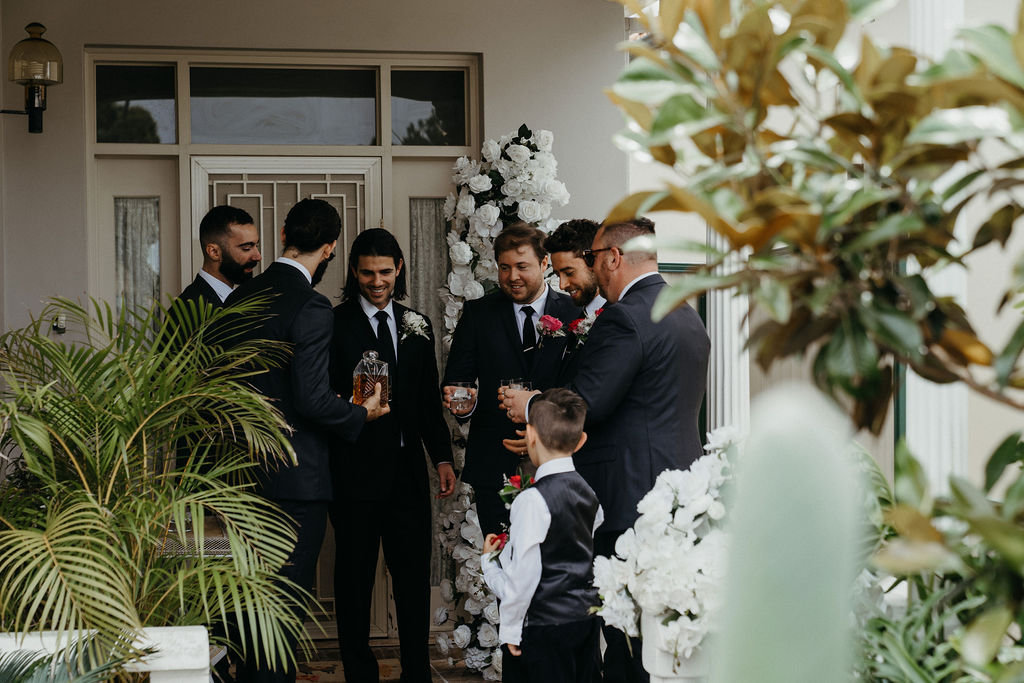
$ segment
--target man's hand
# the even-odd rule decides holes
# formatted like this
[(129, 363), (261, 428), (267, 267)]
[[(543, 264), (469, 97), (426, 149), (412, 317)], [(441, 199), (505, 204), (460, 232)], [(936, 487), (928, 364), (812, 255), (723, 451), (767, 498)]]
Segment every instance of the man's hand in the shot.
[(477, 389), (471, 387), (467, 389), (471, 398), (467, 401), (458, 402), (464, 405), (455, 405), (452, 399), (456, 389), (463, 389), (466, 387), (457, 387), (448, 385), (443, 387), (443, 401), (446, 408), (454, 415), (458, 417), (462, 417), (467, 415), (472, 412), (476, 404), (477, 394)]
[(454, 492), (456, 479), (452, 464), (446, 462), (438, 465), (437, 470), (439, 476), (440, 490), (437, 498), (445, 498), (449, 496)]
[(520, 646), (509, 643), (507, 644), (508, 650), (510, 654), (517, 657), (521, 656), (522, 652)]
[(526, 407), (530, 399), (533, 395), (542, 393), (538, 390), (520, 390), (504, 388), (499, 390), (498, 398), (500, 407), (505, 410), (510, 420), (515, 423), (520, 424), (526, 424)]
[(375, 390), (373, 395), (364, 401), (363, 406), (367, 411), (366, 421), (369, 422), (375, 420), (384, 415), (390, 413), (390, 408), (389, 404), (381, 405), (382, 385), (379, 383), (375, 385)]
[(528, 455), (525, 436), (525, 430), (516, 430), (516, 434), (521, 438), (513, 439), (503, 439), (502, 443), (505, 448), (518, 456), (523, 457)]

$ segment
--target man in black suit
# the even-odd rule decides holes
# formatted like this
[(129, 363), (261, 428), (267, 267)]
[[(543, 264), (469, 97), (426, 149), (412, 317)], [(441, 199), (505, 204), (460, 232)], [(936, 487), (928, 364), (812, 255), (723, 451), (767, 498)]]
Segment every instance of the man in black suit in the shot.
[(259, 245), (259, 234), (251, 216), (244, 210), (226, 205), (213, 207), (200, 222), (199, 237), (203, 253), (203, 264), (192, 283), (183, 290), (179, 298), (185, 301), (196, 301), (203, 300), (217, 308), (221, 307), (233, 288), (252, 278), (254, 268), (261, 260)]
[(537, 325), (542, 316), (549, 315), (566, 325), (577, 316), (578, 310), (569, 297), (548, 287), (543, 279), (549, 258), (543, 247), (545, 233), (524, 223), (508, 225), (495, 239), (494, 250), (498, 268), (499, 289), (477, 300), (466, 302), (454, 334), (443, 381), (446, 398), (454, 391), (453, 382), (478, 382), (478, 402), (473, 410), (462, 479), (473, 487), (481, 528), (484, 534), (502, 532), (501, 526), (509, 521), (508, 512), (497, 493), (503, 484), (503, 475), (513, 475), (526, 451), (514, 455), (504, 448), (503, 440), (516, 438), (516, 426), (497, 402), (499, 380), (521, 378), (530, 380), (534, 389), (543, 390), (555, 385), (568, 336), (552, 337), (538, 332)]
[[(298, 541), (280, 574), (306, 590), (313, 590), (316, 564), (327, 523), (329, 501), (332, 497), (329, 452), (330, 436), (355, 442), (366, 423), (387, 413), (389, 408), (380, 406), (380, 387), (362, 406), (354, 405), (331, 389), (328, 374), (329, 353), (333, 327), (331, 307), (327, 298), (313, 289), (333, 257), (341, 225), (337, 211), (322, 199), (304, 199), (289, 211), (282, 230), (283, 255), (260, 275), (238, 287), (227, 299), (227, 305), (254, 297), (269, 297), (264, 315), (253, 325), (247, 324), (241, 337), (286, 342), (291, 350), (284, 362), (252, 378), (252, 384), (274, 402), (294, 431), (288, 436), (296, 454), (297, 463), (260, 473), (260, 491), (295, 521)], [(295, 681), (295, 670), (271, 672), (259, 652), (250, 651), (247, 660), (240, 665), (239, 682)]]
[[(698, 313), (685, 303), (655, 323), (650, 316), (655, 300), (668, 284), (658, 275), (653, 223), (643, 217), (633, 221), (604, 226), (597, 232), (591, 249), (584, 251), (583, 258), (593, 269), (600, 291), (610, 303), (596, 321), (580, 354), (578, 370), (570, 387), (586, 400), (588, 445), (573, 457), (577, 469), (597, 494), (605, 513), (605, 521), (595, 535), (595, 553), (607, 556), (613, 554), (615, 541), (638, 518), (636, 504), (653, 486), (656, 478), (664, 469), (685, 469), (703, 453), (698, 424), (700, 407), (705, 393), (710, 341)], [(634, 642), (631, 657), (624, 634), (616, 629), (604, 627), (607, 646), (604, 663), (604, 681), (648, 681), (640, 659), (640, 643)], [(526, 413), (528, 396), (517, 391), (514, 400), (504, 402), (515, 418)]]
[(355, 442), (332, 440), (334, 499), (330, 511), (336, 539), (335, 592), (340, 652), (347, 680), (374, 683), (379, 681), (377, 661), (369, 645), (370, 611), (379, 548), (383, 544), (384, 557), (391, 575), (401, 649), (401, 681), (411, 683), (431, 682), (428, 648), (430, 617), (430, 563), (432, 543), (430, 492), (424, 450), (436, 468), (440, 482), (440, 497), (450, 496), (455, 486), (450, 434), (442, 412), (432, 330), (429, 318), (396, 302), (406, 297), (405, 264), (400, 246), (390, 231), (372, 228), (359, 234), (351, 246), (348, 275), (341, 304), (334, 309), (334, 333), (331, 348), (331, 377), (334, 390), (346, 396), (353, 392), (353, 370), (366, 350), (375, 350), (388, 363), (391, 386), (390, 413), (364, 428)]

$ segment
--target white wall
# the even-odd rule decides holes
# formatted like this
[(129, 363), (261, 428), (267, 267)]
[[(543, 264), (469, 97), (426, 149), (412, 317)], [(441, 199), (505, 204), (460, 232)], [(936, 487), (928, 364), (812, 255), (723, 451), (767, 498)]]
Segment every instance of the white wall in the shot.
[[(83, 296), (87, 289), (85, 148), (84, 51), (85, 45), (157, 46), (213, 48), (468, 52), (483, 54), (483, 134), (490, 138), (524, 124), (553, 130), (560, 175), (572, 195), (572, 204), (560, 210), (558, 216), (602, 216), (626, 191), (626, 158), (609, 141), (622, 120), (601, 91), (615, 80), (625, 62), (614, 46), (625, 37), (622, 7), (604, 0), (479, 0), (470, 3), (459, 0), (301, 0), (290, 2), (259, 0), (105, 0), (96, 3), (77, 0), (3, 0), (0, 12), (0, 54), (6, 56), (31, 20), (47, 25), (47, 37), (63, 52), (65, 83), (50, 89), (43, 135), (28, 135), (24, 117), (4, 117), (2, 222), (5, 233), (2, 299), (7, 325), (19, 325), (51, 295)], [(20, 107), (22, 88), (5, 82), (2, 90), (4, 107)]]

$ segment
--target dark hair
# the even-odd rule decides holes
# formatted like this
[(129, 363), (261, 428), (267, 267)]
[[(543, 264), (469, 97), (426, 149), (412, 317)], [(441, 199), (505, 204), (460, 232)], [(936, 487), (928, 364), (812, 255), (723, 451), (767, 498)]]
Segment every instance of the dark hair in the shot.
[(543, 247), (550, 253), (561, 252), (571, 252), (577, 257), (582, 257), (584, 249), (591, 248), (594, 236), (599, 228), (599, 224), (594, 221), (580, 218), (567, 221), (563, 223), (551, 234), (545, 239)]
[(553, 388), (547, 390), (531, 402), (529, 409), (529, 424), (534, 427), (542, 444), (548, 449), (557, 453), (573, 453), (582, 435), (587, 409), (585, 401), (573, 391), (562, 388)]
[[(360, 292), (356, 275), (353, 271), (357, 269), (360, 256), (370, 256), (391, 257), (397, 269), (399, 262), (404, 260), (403, 253), (397, 240), (388, 230), (381, 228), (373, 228), (359, 233), (351, 246), (349, 254), (347, 279), (342, 292), (343, 301), (357, 298)], [(406, 267), (397, 274), (392, 299), (401, 300), (407, 296), (406, 275)]]
[(222, 205), (211, 208), (202, 219), (199, 228), (199, 236), (200, 244), (204, 247), (208, 244), (217, 242), (227, 236), (230, 225), (245, 225), (254, 223), (253, 219), (250, 214), (242, 209), (226, 205)]
[(284, 249), (294, 247), (301, 253), (309, 253), (337, 240), (341, 229), (341, 220), (335, 208), (322, 199), (302, 199), (289, 210), (284, 223)]
[(495, 259), (505, 252), (518, 249), (525, 244), (532, 247), (539, 261), (543, 260), (547, 253), (544, 248), (545, 232), (524, 222), (520, 221), (506, 226), (495, 239), (493, 246)]

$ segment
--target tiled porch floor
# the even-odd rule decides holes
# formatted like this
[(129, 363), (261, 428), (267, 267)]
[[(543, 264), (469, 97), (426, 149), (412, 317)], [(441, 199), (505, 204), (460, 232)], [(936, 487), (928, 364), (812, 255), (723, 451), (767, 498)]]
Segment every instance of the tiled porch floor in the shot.
[[(318, 644), (319, 648), (315, 656), (316, 660), (300, 664), (297, 680), (315, 683), (337, 683), (347, 681), (343, 673), (335, 642), (326, 641)], [(460, 661), (453, 667), (448, 665), (447, 657), (443, 657), (435, 647), (431, 645), (431, 659), (434, 683), (478, 683), (483, 680), (481, 675), (475, 672), (468, 672)], [(386, 681), (398, 681), (400, 673), (398, 640), (374, 640), (374, 650), (380, 666), (380, 679), (382, 683)]]

